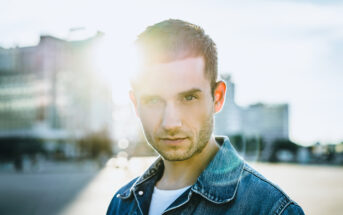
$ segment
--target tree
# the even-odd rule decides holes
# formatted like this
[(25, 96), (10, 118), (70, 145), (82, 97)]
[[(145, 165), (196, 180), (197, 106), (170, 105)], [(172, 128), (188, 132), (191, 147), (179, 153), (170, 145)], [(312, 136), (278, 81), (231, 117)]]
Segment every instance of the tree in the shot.
[(291, 153), (293, 157), (293, 158), (292, 162), (295, 159), (297, 151), (299, 147), (297, 144), (287, 139), (278, 139), (272, 142), (272, 152), (269, 161), (272, 162), (279, 162), (278, 153), (282, 151), (285, 151)]
[(82, 156), (87, 157), (93, 158), (97, 158), (101, 155), (105, 155), (110, 156), (112, 155), (112, 142), (106, 129), (100, 130), (102, 131), (92, 133), (78, 140), (78, 145), (80, 149), (81, 153)]

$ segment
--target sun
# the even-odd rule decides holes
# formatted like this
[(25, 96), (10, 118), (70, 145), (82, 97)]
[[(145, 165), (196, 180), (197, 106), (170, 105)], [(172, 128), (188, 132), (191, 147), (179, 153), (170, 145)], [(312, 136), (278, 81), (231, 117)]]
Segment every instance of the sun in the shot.
[(133, 43), (127, 42), (129, 41), (119, 42), (115, 39), (105, 35), (105, 36), (98, 41), (95, 46), (93, 50), (92, 56), (92, 60), (96, 71), (100, 79), (102, 79), (112, 90), (113, 99), (114, 103), (121, 104), (125, 104), (129, 103), (128, 93), (130, 89), (129, 79), (132, 74), (136, 70), (137, 66), (137, 58), (135, 54), (134, 49)]

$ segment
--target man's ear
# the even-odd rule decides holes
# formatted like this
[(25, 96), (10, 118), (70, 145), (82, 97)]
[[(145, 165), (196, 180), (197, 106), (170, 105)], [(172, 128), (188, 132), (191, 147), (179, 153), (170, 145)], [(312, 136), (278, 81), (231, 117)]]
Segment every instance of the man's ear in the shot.
[(137, 116), (138, 118), (139, 116), (137, 106), (137, 100), (135, 95), (133, 91), (134, 90), (130, 90), (129, 92), (129, 96), (134, 108), (135, 112)]
[(214, 109), (215, 113), (219, 112), (222, 108), (224, 104), (225, 100), (226, 90), (226, 85), (224, 81), (219, 81), (218, 83), (217, 81), (216, 87), (214, 91)]

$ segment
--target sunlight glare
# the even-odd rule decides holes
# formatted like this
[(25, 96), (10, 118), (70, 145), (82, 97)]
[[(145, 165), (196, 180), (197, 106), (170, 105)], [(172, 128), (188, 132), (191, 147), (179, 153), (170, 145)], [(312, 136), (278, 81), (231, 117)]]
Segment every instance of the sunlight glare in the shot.
[(126, 104), (129, 102), (128, 97), (128, 92), (130, 88), (129, 81), (130, 76), (136, 68), (136, 58), (134, 55), (134, 49), (133, 44), (128, 41), (122, 40), (116, 40), (116, 38), (105, 35), (99, 42), (96, 46), (94, 52), (94, 61), (95, 67), (99, 75), (103, 79), (105, 83), (111, 86), (113, 99), (114, 103), (119, 104)]

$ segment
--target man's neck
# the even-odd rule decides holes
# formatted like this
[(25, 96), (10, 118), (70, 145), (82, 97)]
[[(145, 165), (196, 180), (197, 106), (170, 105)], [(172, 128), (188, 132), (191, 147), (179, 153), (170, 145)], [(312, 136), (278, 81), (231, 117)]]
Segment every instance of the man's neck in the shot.
[(184, 187), (189, 186), (195, 183), (197, 179), (202, 172), (207, 166), (215, 155), (219, 148), (216, 142), (214, 137), (212, 136), (208, 143), (203, 150), (199, 153), (184, 161), (171, 161), (163, 160), (164, 164), (164, 171), (161, 179), (156, 183), (156, 187), (160, 189), (167, 190), (178, 189)]

